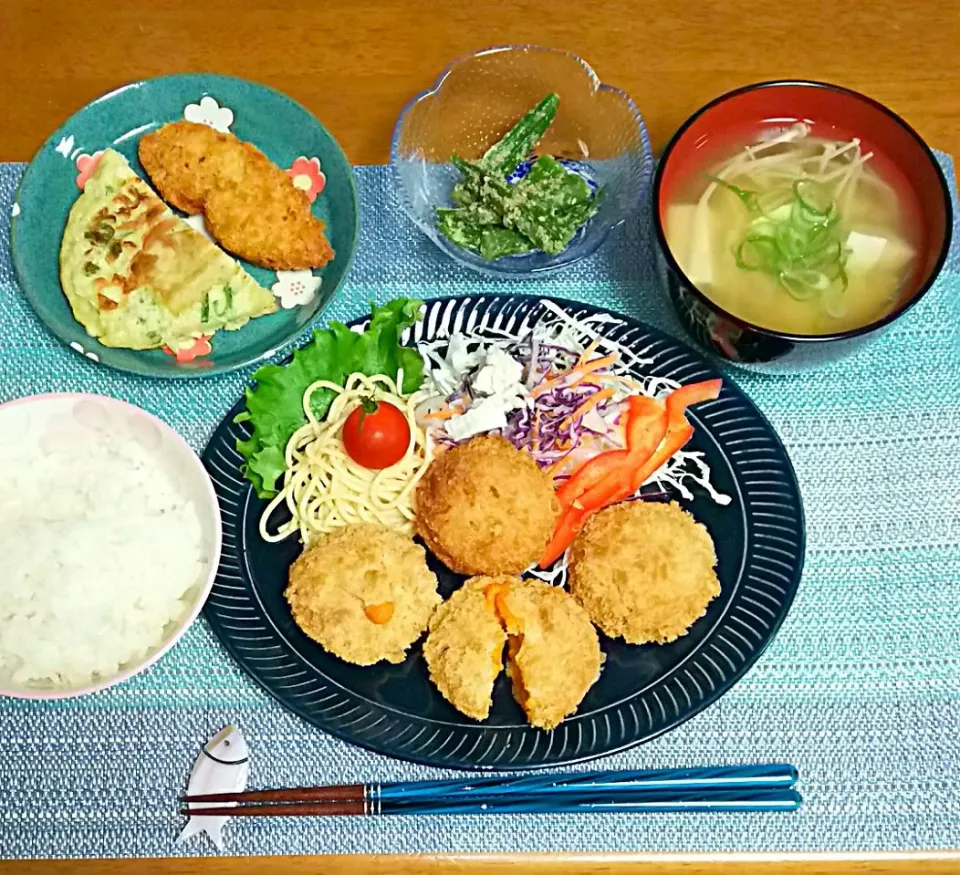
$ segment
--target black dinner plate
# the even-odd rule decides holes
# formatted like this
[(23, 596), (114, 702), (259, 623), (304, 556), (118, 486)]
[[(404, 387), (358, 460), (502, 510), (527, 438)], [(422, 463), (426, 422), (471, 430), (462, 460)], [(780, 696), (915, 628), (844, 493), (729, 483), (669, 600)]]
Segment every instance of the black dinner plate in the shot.
[[(606, 666), (576, 713), (550, 733), (528, 726), (503, 674), (496, 683), (492, 715), (481, 724), (458, 713), (429, 682), (419, 642), (402, 664), (362, 668), (343, 662), (306, 637), (294, 623), (283, 596), (289, 566), (301, 551), (294, 538), (277, 545), (261, 541), (257, 523), (265, 506), (242, 476), (235, 442), (248, 436), (247, 425), (232, 422), (244, 403), (240, 399), (216, 430), (203, 455), (220, 501), (224, 532), (221, 565), (204, 613), (213, 630), (242, 668), (281, 704), (326, 732), (386, 755), (437, 766), (477, 769), (522, 769), (569, 764), (616, 752), (658, 736), (709, 706), (743, 676), (771, 640), (789, 610), (801, 576), (805, 542), (802, 504), (795, 476), (786, 451), (767, 420), (727, 377), (719, 398), (687, 412), (696, 432), (688, 448), (702, 452), (716, 489), (733, 500), (724, 507), (693, 485), (693, 501), (675, 496), (710, 531), (716, 546), (721, 594), (685, 636), (668, 645), (630, 645), (601, 636)], [(441, 338), (460, 328), (518, 335), (545, 313), (539, 297), (494, 296), (428, 300), (424, 319), (408, 332), (407, 343)], [(689, 347), (628, 317), (608, 313), (613, 320), (603, 334), (653, 362), (642, 372), (687, 383), (719, 376), (711, 364)], [(444, 598), (464, 580), (430, 557)], [(608, 312), (589, 305), (552, 299), (573, 317)]]

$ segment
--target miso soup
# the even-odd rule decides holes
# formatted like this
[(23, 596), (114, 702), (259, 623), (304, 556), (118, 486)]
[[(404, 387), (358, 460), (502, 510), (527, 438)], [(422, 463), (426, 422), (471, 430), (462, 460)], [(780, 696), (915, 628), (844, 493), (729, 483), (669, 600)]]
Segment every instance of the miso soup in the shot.
[(872, 153), (863, 151), (859, 140), (837, 141), (812, 136), (807, 124), (799, 123), (773, 138), (745, 146), (692, 178), (666, 211), (665, 232), (671, 251), (690, 282), (727, 312), (757, 326), (791, 334), (816, 335), (843, 332), (876, 322), (898, 306), (917, 265), (910, 214), (896, 189), (871, 166)]

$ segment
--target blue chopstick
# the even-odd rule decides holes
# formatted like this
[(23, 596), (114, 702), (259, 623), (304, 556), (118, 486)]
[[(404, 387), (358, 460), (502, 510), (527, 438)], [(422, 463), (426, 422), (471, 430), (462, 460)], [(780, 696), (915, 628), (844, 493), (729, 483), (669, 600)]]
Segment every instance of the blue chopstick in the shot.
[(585, 791), (600, 791), (610, 796), (639, 790), (700, 790), (751, 787), (761, 789), (792, 788), (798, 779), (797, 770), (790, 764), (762, 764), (676, 769), (542, 773), (509, 777), (497, 777), (390, 783), (365, 785), (368, 798), (382, 801), (439, 797), (446, 798), (465, 798), (494, 795), (499, 797), (516, 795), (581, 793)]
[(797, 790), (787, 789), (746, 791), (737, 789), (704, 791), (646, 791), (605, 798), (600, 794), (583, 797), (569, 794), (558, 796), (540, 796), (524, 799), (512, 797), (431, 801), (374, 803), (368, 813), (372, 815), (440, 815), (612, 813), (637, 813), (786, 812), (798, 810), (803, 801)]
[(787, 812), (797, 810), (803, 801), (795, 789), (752, 789), (738, 788), (718, 790), (638, 790), (611, 798), (602, 793), (519, 796), (494, 796), (470, 798), (441, 798), (410, 800), (318, 801), (187, 809), (181, 812), (188, 815), (259, 817), (301, 816), (390, 816), (433, 815), (525, 814), (680, 813)]
[(793, 788), (799, 775), (789, 763), (677, 769), (543, 773), (515, 776), (316, 787), (186, 796), (186, 803), (240, 803), (239, 807), (194, 809), (185, 813), (238, 816), (404, 815), (421, 814), (663, 812), (764, 811), (793, 811), (801, 805), (801, 797)]

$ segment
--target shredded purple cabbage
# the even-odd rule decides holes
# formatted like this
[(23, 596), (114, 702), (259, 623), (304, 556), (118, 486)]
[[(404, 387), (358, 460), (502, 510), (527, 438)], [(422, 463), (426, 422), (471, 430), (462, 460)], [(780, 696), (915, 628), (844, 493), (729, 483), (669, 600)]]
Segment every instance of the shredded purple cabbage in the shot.
[[(536, 397), (532, 408), (523, 407), (508, 414), (506, 427), (500, 430), (500, 434), (518, 448), (528, 451), (541, 467), (547, 467), (574, 451), (584, 433), (602, 437), (606, 432), (584, 426), (581, 416), (573, 417), (568, 425), (566, 421), (586, 402), (601, 389), (586, 383), (575, 386), (557, 386)], [(566, 368), (578, 358), (578, 352), (554, 343), (536, 343), (537, 363), (537, 385), (542, 382), (544, 373), (558, 366)], [(505, 350), (524, 365), (525, 373), (529, 373), (533, 351), (531, 343), (520, 343)], [(448, 404), (460, 399), (471, 400), (471, 385), (476, 375), (475, 370), (463, 375), (460, 388), (445, 400)], [(458, 442), (439, 429), (436, 438), (438, 444), (449, 448)], [(539, 418), (536, 446), (534, 446), (534, 420)], [(612, 421), (615, 425), (619, 419), (618, 412)]]

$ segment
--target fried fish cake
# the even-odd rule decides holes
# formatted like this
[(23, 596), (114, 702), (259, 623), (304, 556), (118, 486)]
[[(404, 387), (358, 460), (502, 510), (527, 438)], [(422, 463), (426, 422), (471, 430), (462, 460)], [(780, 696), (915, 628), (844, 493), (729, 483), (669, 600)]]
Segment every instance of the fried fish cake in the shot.
[(177, 121), (141, 138), (138, 148), (140, 160), (160, 194), (179, 209), (192, 214), (204, 212), (209, 231), (225, 249), (252, 263), (276, 270), (291, 270), (321, 267), (333, 258), (334, 253), (324, 233), (324, 223), (313, 215), (310, 202), (305, 193), (295, 186), (287, 173), (272, 162), (252, 144), (198, 123)]
[(278, 174), (262, 174), (255, 177), (246, 176), (244, 182), (222, 190), (217, 189), (207, 197), (205, 208), (206, 220), (211, 233), (225, 249), (250, 262), (276, 270), (292, 270), (321, 267), (330, 261), (334, 254), (324, 232), (324, 222), (313, 216), (306, 194), (294, 186), (286, 173), (276, 168)]
[(489, 716), (494, 682), (502, 670), (502, 655), (507, 636), (496, 612), (492, 597), (486, 594), (491, 583), (503, 582), (507, 586), (513, 578), (505, 578), (499, 581), (481, 577), (470, 579), (436, 610), (431, 620), (423, 651), (431, 680), (440, 692), (457, 710), (476, 720), (484, 720)]
[(524, 710), (531, 725), (546, 730), (556, 727), (566, 717), (575, 712), (586, 694), (599, 677), (603, 661), (597, 633), (584, 609), (565, 591), (535, 579), (513, 581), (496, 600), (499, 615), (508, 635), (506, 670), (511, 680), (514, 697)]
[(533, 459), (499, 436), (482, 436), (452, 448), (433, 461), (417, 488), (416, 507), (418, 532), (431, 550), (452, 570), (465, 574), (517, 574), (527, 568), (539, 557), (549, 541), (560, 509), (551, 481), (539, 468)]
[(437, 579), (427, 567), (424, 549), (407, 538), (381, 526), (364, 524), (341, 528), (319, 538), (291, 566), (285, 596), (297, 625), (311, 638), (342, 659), (358, 665), (371, 665), (382, 660), (394, 663), (402, 662), (408, 649), (427, 627), (432, 613), (441, 602), (437, 589)]
[(720, 592), (720, 584), (715, 572), (716, 556), (713, 542), (708, 531), (676, 503), (664, 504), (635, 501), (614, 506), (593, 514), (571, 545), (569, 560), (569, 586), (572, 595), (586, 610), (594, 623), (610, 637), (621, 637), (631, 645), (652, 642), (667, 643), (687, 633), (694, 622), (705, 614), (708, 605)]
[[(140, 138), (138, 146), (138, 156), (152, 183), (163, 198), (175, 207), (191, 215), (203, 212), (206, 196), (222, 171), (230, 170), (229, 156), (233, 150), (222, 148), (226, 136), (207, 125), (178, 120)], [(243, 161), (234, 161), (233, 175), (240, 174), (233, 179), (242, 178)]]

